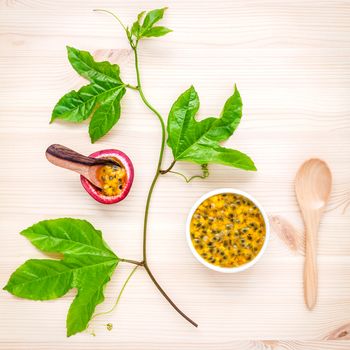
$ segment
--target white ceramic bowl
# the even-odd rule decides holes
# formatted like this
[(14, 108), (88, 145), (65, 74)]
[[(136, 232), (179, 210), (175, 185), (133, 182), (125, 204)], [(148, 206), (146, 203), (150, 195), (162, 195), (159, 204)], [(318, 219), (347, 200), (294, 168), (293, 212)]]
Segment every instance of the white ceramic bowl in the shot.
[[(186, 225), (186, 234), (187, 242), (189, 246), (191, 251), (198, 261), (207, 267), (211, 269), (219, 272), (228, 273), (233, 273), (240, 272), (246, 270), (256, 264), (260, 258), (261, 258), (265, 251), (270, 238), (270, 228), (268, 218), (263, 208), (256, 199), (247, 193), (243, 191), (237, 189), (231, 188), (220, 188), (206, 193), (197, 200), (192, 207), (188, 215)], [(254, 259), (247, 263), (237, 267), (222, 267), (211, 264), (201, 257), (194, 247), (191, 239), (190, 226), (192, 217), (198, 207), (203, 201), (212, 196), (223, 193), (229, 193), (241, 195), (247, 198), (253, 202), (257, 207), (260, 211), (263, 217), (265, 224), (266, 232), (265, 239), (264, 243), (256, 257)]]

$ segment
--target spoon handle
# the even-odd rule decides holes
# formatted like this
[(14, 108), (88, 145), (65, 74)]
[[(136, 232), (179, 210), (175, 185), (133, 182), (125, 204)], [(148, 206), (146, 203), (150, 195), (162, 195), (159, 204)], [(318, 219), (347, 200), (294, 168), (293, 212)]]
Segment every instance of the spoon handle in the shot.
[(89, 175), (89, 170), (90, 166), (95, 163), (92, 162), (86, 157), (64, 146), (58, 145), (51, 145), (46, 151), (46, 157), (51, 163), (55, 165), (75, 172), (86, 177)]
[(317, 211), (313, 212), (304, 213), (304, 218), (306, 229), (306, 240), (305, 253), (304, 276), (304, 296), (305, 302), (310, 311), (312, 310), (316, 304), (317, 300), (318, 281), (317, 262), (317, 233), (319, 225), (319, 216)]
[[(108, 163), (108, 160), (89, 157), (85, 156), (74, 151), (62, 145), (56, 144), (52, 144), (54, 145), (49, 146), (46, 151), (46, 155), (50, 155), (51, 159), (56, 158), (55, 162), (64, 165), (74, 166), (71, 164), (69, 165), (68, 163), (73, 163), (90, 166), (95, 165), (100, 165)], [(66, 164), (62, 161), (67, 161), (67, 165)], [(62, 165), (56, 164), (54, 164), (60, 166)]]

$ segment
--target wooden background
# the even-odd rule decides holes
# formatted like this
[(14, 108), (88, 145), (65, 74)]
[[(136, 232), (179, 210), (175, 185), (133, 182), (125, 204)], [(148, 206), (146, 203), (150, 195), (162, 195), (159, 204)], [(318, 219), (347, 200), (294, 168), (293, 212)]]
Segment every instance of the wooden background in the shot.
[[(4, 291), (0, 291), (0, 349), (179, 349), (318, 349), (350, 349), (350, 223), (348, 206), (350, 202), (350, 1), (304, 0), (219, 0), (136, 1), (106, 0), (0, 0), (0, 235), (0, 285), (4, 286), (12, 271), (26, 259), (45, 257), (17, 233), (38, 220), (67, 216), (86, 219), (102, 230), (106, 240), (119, 256), (140, 259), (143, 212), (147, 193), (157, 160), (160, 137), (158, 121), (144, 106), (135, 91), (128, 91), (122, 103), (122, 117), (116, 128), (94, 146), (89, 143), (87, 125), (48, 124), (53, 106), (64, 93), (84, 84), (67, 62), (65, 44), (94, 52), (98, 59), (108, 58), (120, 65), (124, 82), (135, 83), (133, 58), (123, 33), (111, 16), (91, 12), (96, 7), (114, 10), (129, 25), (141, 10), (169, 5), (164, 24), (175, 31), (166, 37), (144, 41), (140, 46), (141, 70), (145, 93), (165, 117), (177, 96), (193, 83), (201, 98), (200, 117), (218, 114), (236, 82), (244, 102), (244, 117), (238, 130), (227, 144), (249, 154), (256, 162), (258, 173), (249, 173), (220, 166), (211, 166), (209, 179), (187, 184), (174, 175), (163, 176), (157, 185), (151, 207), (149, 231), (149, 263), (164, 288), (185, 312), (200, 324), (198, 330), (189, 325), (164, 300), (141, 268), (134, 276), (116, 311), (111, 315), (95, 319), (87, 332), (65, 339), (65, 316), (76, 291), (71, 291), (63, 298), (49, 302), (36, 302), (17, 299)], [(255, 267), (241, 274), (229, 275), (209, 271), (195, 260), (185, 242), (185, 218), (192, 204), (202, 193), (223, 186), (237, 187), (256, 196), (272, 217), (274, 230), (265, 256)], [(309, 312), (303, 304), (302, 272), (303, 262), (303, 227), (293, 189), (293, 178), (300, 164), (309, 157), (319, 157), (329, 162), (334, 178), (334, 190), (319, 233), (319, 301), (314, 311)], [(125, 201), (115, 206), (104, 206), (93, 201), (83, 190), (76, 175), (51, 166), (46, 160), (43, 153), (50, 143), (61, 143), (86, 154), (99, 149), (116, 148), (128, 153), (136, 167), (136, 178), (131, 192)], [(101, 312), (111, 306), (131, 266), (120, 264), (106, 291), (106, 302), (97, 308)], [(196, 174), (197, 166), (179, 164), (175, 167), (189, 174)], [(164, 167), (170, 164), (171, 154), (167, 149)], [(113, 322), (113, 331), (106, 330), (106, 322)]]

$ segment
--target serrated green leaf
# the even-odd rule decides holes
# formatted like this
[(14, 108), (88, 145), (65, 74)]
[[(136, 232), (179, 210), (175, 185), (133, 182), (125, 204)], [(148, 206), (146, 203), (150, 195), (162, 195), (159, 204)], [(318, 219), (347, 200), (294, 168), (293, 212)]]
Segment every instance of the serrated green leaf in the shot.
[(99, 93), (93, 84), (84, 86), (78, 91), (73, 90), (62, 97), (55, 106), (52, 113), (51, 122), (52, 122), (56, 119), (60, 119), (72, 122), (81, 122), (87, 119), (92, 113), (96, 103), (96, 99)]
[(139, 36), (139, 33), (141, 26), (140, 24), (143, 17), (146, 12), (147, 11), (142, 11), (142, 12), (138, 14), (137, 19), (138, 20), (134, 22), (131, 29), (131, 35), (135, 36), (138, 40)]
[(167, 8), (162, 8), (160, 9), (155, 9), (147, 13), (141, 26), (139, 36), (142, 37), (144, 33), (151, 29), (156, 22), (160, 21), (163, 17), (164, 13)]
[(133, 24), (131, 30), (131, 34), (138, 40), (143, 37), (157, 37), (162, 36), (172, 31), (165, 27), (153, 27), (154, 24), (163, 18), (164, 12), (167, 8), (163, 8), (161, 9), (156, 9), (148, 12), (145, 17), (142, 24), (141, 22), (143, 17), (144, 17), (145, 11), (138, 14), (137, 20)]
[(69, 309), (66, 322), (67, 336), (73, 335), (86, 329), (91, 318), (95, 310), (96, 306), (104, 301), (104, 296), (103, 291), (105, 286), (109, 281), (117, 265), (117, 262), (111, 261), (106, 261), (90, 266), (85, 265), (79, 270), (77, 270), (76, 277), (76, 282), (73, 287), (78, 288), (78, 292)]
[(115, 255), (102, 238), (102, 234), (100, 230), (96, 230), (92, 224), (85, 220), (66, 218), (58, 218), (60, 219), (45, 220), (33, 225), (19, 233), (24, 236), (37, 248), (45, 252), (54, 252), (64, 254), (66, 257), (72, 255), (86, 255), (90, 254), (96, 256), (103, 256), (107, 258), (115, 258)]
[[(56, 119), (60, 119), (72, 122), (81, 122), (91, 117), (97, 115), (91, 129), (96, 130), (96, 120), (100, 122), (103, 118), (103, 125), (95, 132), (91, 138), (95, 141), (106, 134), (115, 124), (120, 119), (120, 100), (124, 95), (126, 90), (125, 86), (120, 77), (120, 70), (118, 65), (110, 63), (106, 61), (100, 62), (96, 62), (89, 52), (76, 49), (71, 47), (67, 47), (69, 61), (78, 73), (91, 82), (89, 85), (84, 86), (77, 91), (72, 91), (63, 96), (58, 102), (54, 108), (52, 115), (51, 122)], [(106, 110), (110, 113), (108, 116)]]
[(132, 26), (131, 29), (131, 35), (136, 36), (134, 37), (139, 38), (140, 25), (138, 21), (135, 21)]
[(236, 87), (234, 93), (226, 102), (220, 118), (207, 118), (199, 122), (195, 121), (195, 116), (199, 108), (199, 98), (193, 86), (180, 95), (180, 96), (173, 105), (169, 114), (167, 127), (168, 135), (167, 143), (172, 150), (174, 160), (178, 160), (194, 162), (199, 164), (216, 163), (248, 170), (256, 170), (254, 163), (249, 156), (239, 151), (226, 148), (220, 146), (219, 142), (226, 140), (231, 136), (239, 124), (242, 114), (242, 103), (239, 92)]
[(146, 12), (147, 11), (143, 11), (139, 13), (137, 17), (138, 22), (141, 23), (141, 21), (144, 16)]
[(84, 86), (78, 91), (72, 91), (62, 97), (56, 105), (53, 110), (51, 122), (56, 119), (60, 119), (72, 122), (81, 122), (87, 119), (102, 106), (111, 99), (113, 99), (113, 96), (122, 89), (125, 93), (125, 87), (115, 86), (110, 83), (105, 83), (103, 87), (101, 85), (92, 83)]
[(76, 71), (79, 74), (88, 80), (95, 83), (102, 83), (107, 82), (113, 84), (120, 85), (124, 85), (120, 78), (120, 67), (116, 64), (112, 64), (107, 61), (96, 62), (90, 53), (86, 51), (81, 50), (71, 47), (67, 46), (67, 50), (68, 58), (72, 66)]
[(143, 33), (143, 37), (158, 37), (163, 36), (170, 32), (172, 32), (172, 30), (168, 28), (161, 26), (155, 26), (157, 27), (153, 27), (147, 31)]
[(44, 259), (41, 260), (33, 259), (27, 261), (14, 272), (4, 289), (8, 291), (15, 296), (35, 300), (49, 300), (61, 297), (67, 293), (71, 288), (73, 275), (70, 268), (60, 261)]
[(125, 89), (120, 89), (115, 92), (114, 97), (100, 107), (96, 111), (91, 119), (89, 126), (89, 133), (92, 143), (93, 143), (100, 138), (109, 132), (119, 119), (121, 112), (120, 102), (122, 97), (125, 93)]
[(222, 147), (218, 145), (207, 145), (198, 143), (191, 148), (188, 152), (184, 152), (181, 158), (182, 161), (194, 162), (198, 164), (203, 164), (203, 158), (205, 161), (205, 163), (211, 163), (220, 164), (237, 168), (254, 171), (256, 170), (254, 163), (250, 157), (243, 153), (237, 150)]
[(156, 9), (152, 10), (147, 13), (142, 24), (142, 28), (143, 30), (147, 30), (152, 27), (155, 23), (162, 19), (165, 11), (168, 8), (164, 7), (166, 8)]
[(103, 291), (104, 287), (109, 281), (120, 259), (115, 255), (104, 241), (102, 237), (101, 231), (97, 230), (87, 221), (75, 219), (64, 218), (60, 219), (42, 221), (20, 232), (26, 237), (39, 249), (45, 252), (51, 252), (63, 254), (63, 260), (29, 260), (22, 265), (13, 273), (4, 289), (19, 297), (36, 300), (46, 300), (58, 298), (73, 288), (78, 288), (78, 293), (69, 310), (67, 318), (67, 335), (69, 336), (86, 329), (96, 306), (104, 300)]

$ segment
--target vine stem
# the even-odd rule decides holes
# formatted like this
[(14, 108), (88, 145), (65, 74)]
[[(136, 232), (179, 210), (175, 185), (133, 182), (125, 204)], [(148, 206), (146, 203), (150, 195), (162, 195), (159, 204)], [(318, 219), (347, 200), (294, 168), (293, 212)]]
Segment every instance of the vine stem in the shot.
[[(160, 292), (176, 311), (189, 322), (196, 327), (199, 327), (196, 323), (183, 313), (170, 298), (159, 284), (153, 275), (147, 263), (147, 234), (148, 216), (150, 204), (154, 188), (160, 174), (165, 145), (165, 124), (163, 119), (159, 112), (149, 103), (144, 94), (142, 88), (140, 75), (137, 49), (138, 43), (138, 38), (134, 43), (127, 28), (123, 23), (115, 14), (107, 10), (99, 9), (95, 9), (95, 11), (105, 12), (112, 15), (121, 25), (126, 33), (131, 47), (134, 53), (136, 75), (137, 79), (137, 86), (126, 84), (127, 87), (138, 91), (143, 102), (158, 118), (161, 126), (161, 131), (162, 135), (161, 140), (161, 144), (157, 166), (157, 168), (147, 196), (144, 216), (143, 235), (143, 261), (139, 262), (127, 259), (121, 259), (121, 261), (131, 263), (136, 265), (135, 268), (126, 281), (127, 284), (137, 266), (144, 266), (145, 269), (152, 281)], [(125, 283), (120, 293), (124, 290), (126, 284)], [(168, 171), (174, 166), (175, 162), (173, 163)], [(119, 301), (121, 294), (118, 297), (117, 302)]]
[(109, 14), (113, 16), (119, 23), (122, 27), (127, 34), (127, 29), (125, 25), (123, 23), (119, 18), (119, 17), (115, 15), (115, 14), (110, 11), (103, 9), (95, 9), (92, 11), (99, 12), (104, 12)]
[(198, 327), (198, 324), (188, 317), (185, 313), (180, 310), (177, 306), (170, 298), (165, 292), (159, 284), (153, 275), (151, 271), (148, 266), (149, 265), (145, 265), (145, 269), (151, 279), (155, 285), (161, 293), (165, 298), (178, 313), (189, 322), (193, 325), (193, 326)]
[(139, 70), (139, 66), (137, 48), (137, 42), (132, 47), (134, 53), (135, 65), (137, 81), (138, 90), (141, 98), (145, 105), (156, 115), (159, 120), (161, 127), (161, 131), (162, 135), (161, 140), (161, 144), (157, 166), (156, 171), (154, 176), (147, 196), (144, 216), (143, 237), (143, 261), (145, 269), (152, 281), (160, 292), (175, 310), (183, 317), (189, 322), (196, 327), (198, 327), (198, 325), (180, 310), (163, 289), (159, 284), (149, 268), (147, 260), (147, 233), (148, 219), (149, 209), (154, 188), (159, 177), (164, 152), (165, 144), (165, 124), (163, 119), (159, 112), (149, 103), (144, 94), (142, 88), (141, 79)]
[[(138, 263), (132, 270), (125, 281), (119, 293), (115, 303), (111, 309), (107, 311), (98, 313), (94, 315), (91, 319), (91, 320), (102, 315), (105, 315), (110, 313), (114, 311), (118, 304), (125, 289), (129, 281), (140, 265)], [(121, 259), (121, 261), (126, 261), (126, 259)]]
[(142, 89), (141, 80), (139, 69), (138, 57), (137, 50), (137, 44), (133, 49), (135, 61), (135, 65), (137, 80), (137, 84), (139, 93), (141, 98), (144, 103), (158, 118), (160, 122), (161, 126), (161, 132), (162, 134), (160, 151), (156, 171), (147, 196), (146, 203), (144, 218), (143, 235), (143, 260), (146, 266), (147, 264), (147, 234), (148, 216), (150, 203), (154, 188), (160, 174), (160, 170), (164, 152), (165, 144), (165, 124), (163, 119), (159, 112), (149, 103), (144, 94)]

